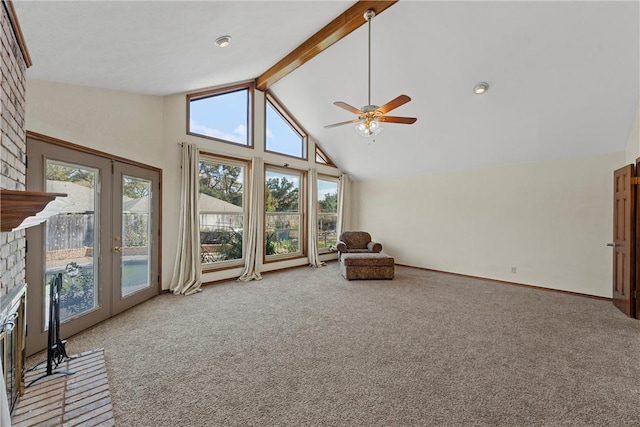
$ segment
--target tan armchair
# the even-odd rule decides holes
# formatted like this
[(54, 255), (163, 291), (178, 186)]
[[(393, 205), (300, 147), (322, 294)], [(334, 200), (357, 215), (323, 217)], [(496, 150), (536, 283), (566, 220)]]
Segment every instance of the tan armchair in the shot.
[(362, 231), (349, 231), (341, 233), (339, 240), (336, 245), (336, 249), (341, 253), (378, 253), (382, 251), (382, 247), (381, 243), (373, 242), (369, 233)]

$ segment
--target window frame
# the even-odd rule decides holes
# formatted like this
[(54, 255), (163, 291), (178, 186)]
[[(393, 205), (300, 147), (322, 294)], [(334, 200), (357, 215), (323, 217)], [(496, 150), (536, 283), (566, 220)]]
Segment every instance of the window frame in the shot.
[[(217, 271), (241, 267), (245, 264), (247, 246), (246, 245), (248, 233), (249, 199), (248, 187), (251, 181), (251, 162), (245, 159), (226, 156), (200, 150), (199, 153), (199, 162), (206, 161), (213, 163), (224, 164), (234, 166), (244, 167), (243, 186), (243, 210), (242, 214), (243, 218), (242, 235), (242, 257), (237, 259), (218, 261), (206, 263), (201, 260), (200, 265), (203, 272)], [(198, 205), (198, 216), (202, 214)]]
[[(265, 164), (263, 178), (265, 197), (263, 197), (263, 224), (264, 224), (262, 236), (263, 260), (263, 264), (293, 259), (303, 258), (307, 256), (308, 227), (306, 219), (307, 217), (306, 207), (308, 194), (307, 193), (307, 175), (306, 171), (293, 168), (279, 166), (271, 164)], [(286, 212), (279, 213), (275, 212), (267, 212), (266, 207), (266, 196), (267, 172), (274, 172), (292, 175), (299, 175), (300, 179), (299, 190), (298, 213)], [(267, 238), (266, 240), (267, 230), (267, 217), (274, 214), (291, 215), (300, 215), (299, 228), (299, 236), (298, 251), (294, 253), (267, 255), (266, 250)]]
[[(337, 184), (336, 189), (337, 200), (336, 201), (336, 213), (335, 211), (336, 219), (336, 245), (338, 240), (337, 229), (337, 222), (340, 210), (339, 201), (340, 203), (340, 191), (341, 181), (339, 177), (323, 174), (318, 174), (317, 183), (318, 186), (319, 181), (331, 182), (335, 182)], [(330, 247), (328, 248), (321, 249), (318, 246), (318, 254), (324, 254), (334, 252)], [(319, 203), (317, 203), (317, 214), (318, 218), (321, 213)], [(315, 225), (316, 229), (317, 229), (317, 224)], [(318, 243), (320, 236), (318, 236)]]
[[(329, 157), (321, 147), (316, 143), (315, 146), (315, 153), (314, 160), (316, 164), (329, 166), (334, 168), (338, 168), (335, 164)], [(325, 161), (323, 162), (318, 161), (318, 157), (322, 158)]]
[[(186, 134), (200, 138), (202, 138), (248, 148), (253, 149), (254, 145), (253, 129), (254, 125), (254, 94), (255, 86), (253, 82), (246, 82), (228, 86), (216, 88), (189, 94), (186, 95)], [(198, 133), (192, 132), (190, 128), (191, 116), (191, 101), (195, 101), (208, 98), (240, 91), (247, 90), (247, 120), (246, 124), (247, 128), (247, 144), (240, 143), (211, 136)]]
[[(293, 116), (271, 92), (265, 92), (264, 115), (264, 152), (297, 159), (308, 160), (309, 144), (309, 135), (306, 131), (297, 121)], [(285, 122), (289, 124), (302, 138), (301, 145), (302, 143), (302, 156), (300, 157), (266, 149), (267, 147), (267, 112), (268, 104), (271, 104), (275, 110)]]

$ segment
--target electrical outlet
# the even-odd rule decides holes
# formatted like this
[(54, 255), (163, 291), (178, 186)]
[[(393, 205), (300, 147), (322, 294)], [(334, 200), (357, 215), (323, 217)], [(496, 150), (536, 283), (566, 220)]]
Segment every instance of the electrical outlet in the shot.
[(511, 267), (511, 272), (512, 274), (516, 274), (516, 267)]

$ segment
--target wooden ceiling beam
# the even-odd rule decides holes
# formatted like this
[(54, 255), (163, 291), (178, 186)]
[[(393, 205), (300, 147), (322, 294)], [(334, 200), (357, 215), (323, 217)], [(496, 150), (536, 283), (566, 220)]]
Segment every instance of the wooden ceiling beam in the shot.
[(276, 82), (361, 26), (367, 23), (364, 17), (364, 13), (371, 8), (377, 15), (399, 1), (397, 0), (391, 1), (359, 1), (324, 27), (262, 74), (256, 80), (256, 88), (263, 92)]

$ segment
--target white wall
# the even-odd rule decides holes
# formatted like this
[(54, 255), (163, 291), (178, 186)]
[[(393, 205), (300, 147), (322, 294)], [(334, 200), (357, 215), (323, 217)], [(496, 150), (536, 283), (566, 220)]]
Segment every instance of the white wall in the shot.
[[(26, 129), (32, 131), (163, 169), (163, 208), (162, 289), (169, 289), (176, 255), (180, 193), (180, 161), (181, 157), (179, 142), (194, 142), (203, 151), (250, 160), (254, 156), (261, 156), (266, 163), (278, 165), (288, 163), (291, 167), (306, 171), (311, 167), (316, 167), (319, 173), (336, 176), (340, 173), (336, 168), (315, 164), (315, 147), (310, 140), (308, 161), (286, 157), (264, 152), (264, 95), (256, 90), (255, 103), (254, 149), (186, 135), (186, 94), (158, 97), (34, 80), (27, 80), (27, 108)], [(240, 268), (204, 274), (203, 282), (239, 277), (241, 272)], [(263, 272), (288, 267), (308, 264), (308, 258), (266, 264), (260, 267)], [(336, 255), (324, 255), (323, 259), (334, 259)]]
[(604, 245), (612, 239), (612, 172), (625, 163), (625, 152), (594, 156), (444, 173), (429, 174), (408, 178), (357, 182), (353, 184), (354, 228), (369, 231), (400, 264), (607, 297), (612, 297), (612, 250)]
[(161, 97), (134, 94), (130, 93), (27, 79), (26, 103), (27, 107), (26, 126), (27, 130), (57, 138), (160, 168), (164, 167), (165, 157), (159, 148), (163, 140), (162, 127), (163, 101)]
[(637, 106), (634, 122), (629, 137), (626, 149), (626, 164), (635, 164), (638, 157), (640, 157), (640, 101)]

